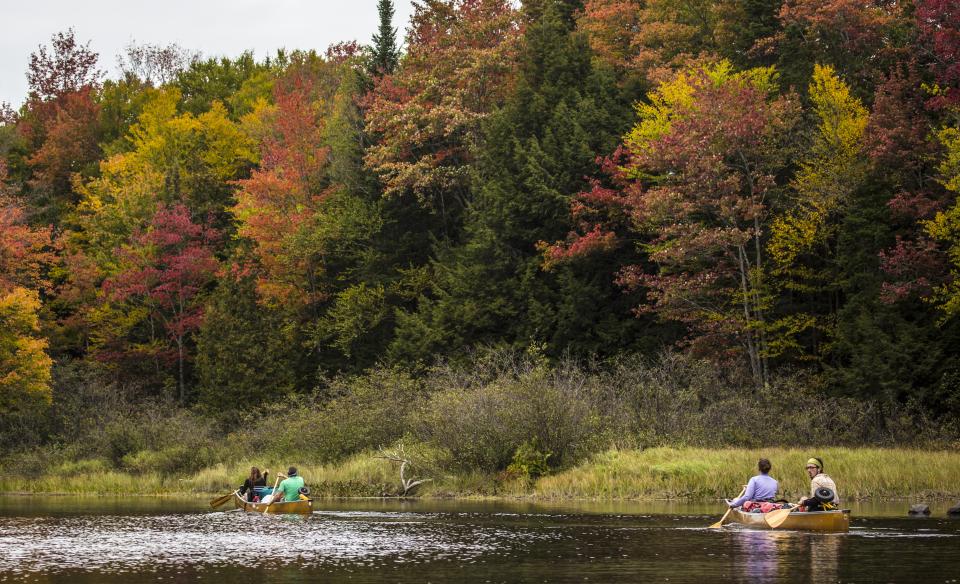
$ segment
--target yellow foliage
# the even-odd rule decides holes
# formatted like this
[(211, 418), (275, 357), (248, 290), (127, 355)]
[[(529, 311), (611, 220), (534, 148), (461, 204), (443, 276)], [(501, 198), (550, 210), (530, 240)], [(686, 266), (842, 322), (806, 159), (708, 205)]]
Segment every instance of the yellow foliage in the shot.
[(803, 313), (795, 313), (776, 320), (768, 324), (768, 341), (766, 349), (766, 357), (776, 357), (791, 351), (795, 352), (803, 358), (803, 348), (796, 337), (806, 331), (817, 327), (818, 323), (814, 316)]
[[(829, 66), (816, 65), (810, 88), (810, 97), (819, 121), (814, 142), (792, 184), (796, 195), (795, 207), (773, 221), (768, 249), (776, 266), (775, 271), (782, 274), (795, 274), (803, 270), (800, 264), (803, 254), (819, 253), (818, 245), (829, 239), (835, 227), (830, 218), (841, 206), (842, 201), (861, 184), (866, 174), (867, 160), (863, 153), (864, 134), (869, 115), (858, 99), (851, 95), (849, 88)], [(800, 283), (788, 283), (788, 287), (798, 287)]]
[(799, 196), (799, 207), (828, 215), (836, 209), (841, 201), (859, 186), (866, 174), (866, 158), (863, 154), (863, 140), (869, 113), (859, 100), (850, 94), (849, 88), (835, 73), (831, 66), (816, 65), (810, 88), (810, 97), (819, 121), (817, 134), (811, 150), (794, 180), (794, 186)]
[(0, 296), (0, 414), (18, 410), (38, 404), (47, 406), (51, 401), (51, 371), (52, 361), (46, 353), (47, 341), (39, 336), (40, 331), (38, 314), (41, 304), (37, 292), (18, 287)]
[(656, 89), (648, 94), (649, 103), (638, 103), (635, 107), (640, 121), (628, 134), (625, 138), (626, 145), (637, 153), (646, 149), (647, 145), (670, 132), (673, 121), (696, 108), (696, 88), (705, 81), (718, 87), (731, 83), (741, 86), (749, 86), (766, 94), (774, 95), (778, 90), (778, 76), (774, 67), (760, 67), (738, 72), (730, 61), (725, 59), (712, 63), (702, 64), (680, 72), (670, 80), (662, 82)]
[(768, 246), (768, 251), (775, 266), (775, 273), (784, 273), (798, 267), (797, 263), (801, 256), (814, 248), (817, 243), (823, 240), (823, 226), (825, 219), (825, 214), (818, 210), (814, 209), (806, 212), (791, 212), (775, 218), (772, 222), (771, 227), (772, 236)]
[[(929, 236), (945, 244), (951, 265), (951, 277), (948, 282), (936, 288), (932, 300), (939, 305), (947, 319), (960, 314), (960, 203), (955, 203), (951, 208), (937, 213), (933, 219), (925, 222), (924, 227)], [(955, 128), (945, 128), (938, 133), (938, 137), (945, 148), (945, 156), (939, 167), (941, 176), (940, 181), (949, 191), (960, 192), (960, 131)]]
[(229, 201), (227, 197), (230, 181), (240, 178), (242, 170), (258, 160), (255, 141), (230, 120), (222, 104), (214, 103), (210, 110), (198, 116), (189, 113), (177, 115), (180, 92), (173, 87), (151, 90), (143, 111), (127, 137), (132, 150), (111, 156), (100, 164), (100, 175), (83, 184), (74, 185), (81, 196), (75, 219), (83, 228), (76, 237), (83, 237), (85, 250), (109, 273), (113, 259), (113, 252), (136, 228), (141, 227), (151, 218), (159, 203), (184, 203), (199, 215), (222, 212)]
[[(869, 113), (830, 66), (816, 65), (809, 90), (814, 112), (819, 121), (812, 146), (802, 162), (792, 184), (796, 197), (793, 205), (772, 221), (767, 249), (772, 263), (772, 272), (780, 278), (779, 284), (785, 289), (802, 293), (816, 293), (828, 283), (837, 280), (822, 263), (830, 255), (831, 244), (838, 226), (837, 216), (846, 198), (859, 187), (866, 175), (869, 163), (863, 152), (864, 136)], [(815, 316), (803, 313), (796, 313), (769, 325), (768, 350), (771, 356), (802, 349), (797, 337), (806, 330), (820, 326)]]
[(945, 154), (944, 159), (939, 166), (941, 177), (940, 182), (949, 190), (960, 193), (960, 129), (954, 128), (944, 128), (938, 134), (938, 138), (945, 149)]

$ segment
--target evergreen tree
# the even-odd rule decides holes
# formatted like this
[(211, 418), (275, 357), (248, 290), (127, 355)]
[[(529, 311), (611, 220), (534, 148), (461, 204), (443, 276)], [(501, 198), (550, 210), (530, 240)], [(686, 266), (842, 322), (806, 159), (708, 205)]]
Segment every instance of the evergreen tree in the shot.
[(612, 152), (629, 118), (626, 101), (620, 98), (611, 72), (594, 68), (585, 36), (573, 32), (565, 7), (552, 2), (545, 5), (543, 13), (527, 30), (516, 88), (504, 107), (487, 121), (473, 179), (474, 193), (462, 243), (439, 249), (430, 297), (423, 298), (417, 314), (400, 316), (401, 326), (393, 349), (395, 357), (427, 357), (431, 350), (447, 351), (479, 343), (544, 344), (554, 353), (569, 349), (582, 354), (631, 345), (628, 331), (638, 324), (630, 315), (623, 294), (615, 287), (610, 267), (595, 262), (544, 272), (536, 243), (564, 237), (572, 228), (569, 211), (572, 196), (587, 187), (587, 177), (597, 174), (596, 156)]
[(378, 31), (372, 38), (373, 44), (371, 62), (371, 73), (377, 75), (384, 75), (393, 73), (397, 66), (399, 58), (399, 51), (396, 39), (397, 29), (393, 27), (392, 22), (395, 11), (392, 0), (378, 0), (379, 25)]
[(250, 277), (237, 281), (229, 277), (222, 281), (208, 303), (206, 317), (198, 336), (196, 364), (199, 383), (197, 400), (202, 409), (225, 421), (235, 421), (241, 412), (271, 397), (291, 391), (296, 383), (296, 356), (293, 350), (297, 345), (293, 340), (290, 327), (284, 321), (284, 315), (275, 309), (258, 305), (254, 282)]

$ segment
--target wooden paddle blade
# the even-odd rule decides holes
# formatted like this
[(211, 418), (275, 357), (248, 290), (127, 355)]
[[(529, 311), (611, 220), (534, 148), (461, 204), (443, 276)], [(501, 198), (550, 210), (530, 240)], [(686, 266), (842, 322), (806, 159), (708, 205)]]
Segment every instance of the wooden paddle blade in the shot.
[[(726, 511), (719, 521), (709, 526), (708, 529), (718, 529), (722, 527), (724, 521), (731, 511), (729, 506)], [(738, 500), (746, 491), (748, 485), (744, 485), (741, 491), (737, 497)]]
[(767, 524), (771, 528), (777, 528), (784, 523), (792, 511), (796, 510), (799, 507), (794, 507), (790, 508), (785, 508), (772, 511), (765, 514), (764, 518)]
[(234, 495), (234, 492), (226, 495), (219, 497), (210, 501), (211, 508), (216, 508), (228, 502)]

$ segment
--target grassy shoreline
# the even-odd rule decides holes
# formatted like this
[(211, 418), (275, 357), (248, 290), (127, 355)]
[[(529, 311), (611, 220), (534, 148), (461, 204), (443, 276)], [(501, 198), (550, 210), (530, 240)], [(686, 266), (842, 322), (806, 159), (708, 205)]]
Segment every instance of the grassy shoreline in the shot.
[[(802, 466), (808, 456), (820, 455), (845, 500), (902, 499), (946, 500), (960, 497), (960, 451), (874, 448), (761, 448), (755, 449), (654, 448), (643, 450), (606, 450), (573, 467), (531, 481), (510, 475), (436, 469), (427, 464), (415, 465), (406, 475), (433, 479), (415, 492), (416, 496), (443, 498), (508, 498), (554, 500), (662, 500), (666, 499), (711, 500), (734, 496), (754, 472), (757, 458), (764, 455), (774, 463), (772, 475), (780, 481), (781, 493), (790, 499), (804, 494), (809, 483)], [(137, 474), (109, 468), (104, 460), (85, 460), (60, 465), (39, 476), (29, 477), (3, 473), (0, 477), (0, 493), (33, 493), (69, 495), (123, 495), (172, 496), (220, 494), (236, 488), (252, 462), (237, 461), (179, 475), (163, 475), (153, 472)], [(375, 497), (396, 493), (399, 481), (398, 466), (367, 451), (334, 464), (319, 465), (293, 460), (317, 497)], [(252, 461), (260, 466), (272, 469), (286, 468), (277, 461)]]

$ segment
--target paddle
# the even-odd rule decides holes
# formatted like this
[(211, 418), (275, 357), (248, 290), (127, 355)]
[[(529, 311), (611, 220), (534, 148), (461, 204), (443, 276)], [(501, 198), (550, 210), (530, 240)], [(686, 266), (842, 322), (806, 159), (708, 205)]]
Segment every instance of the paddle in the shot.
[[(717, 529), (722, 527), (723, 522), (732, 509), (729, 505), (726, 512), (719, 521), (709, 526), (710, 529)], [(747, 487), (746, 484), (736, 498), (738, 498), (744, 494)]]
[(272, 505), (276, 498), (276, 490), (281, 478), (282, 477), (286, 478), (286, 476), (281, 473), (278, 473), (273, 489), (273, 492), (267, 496), (271, 499), (266, 503), (268, 508)]
[(210, 501), (211, 508), (216, 508), (221, 506), (226, 503), (235, 495), (237, 491), (228, 494), (217, 498)]
[(776, 528), (783, 524), (791, 513), (792, 512), (801, 508), (797, 505), (790, 508), (785, 508), (776, 510), (766, 513), (764, 517), (765, 521), (770, 528)]

